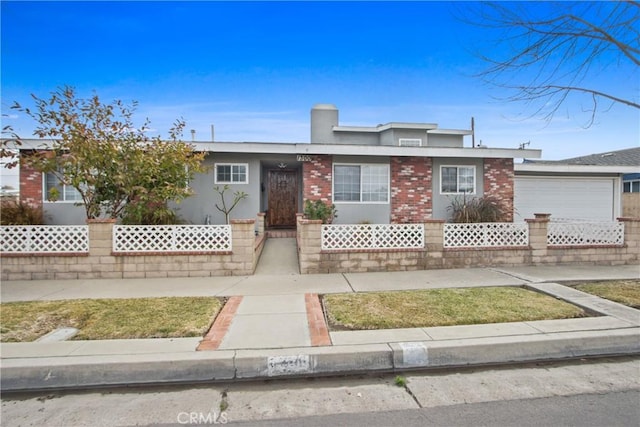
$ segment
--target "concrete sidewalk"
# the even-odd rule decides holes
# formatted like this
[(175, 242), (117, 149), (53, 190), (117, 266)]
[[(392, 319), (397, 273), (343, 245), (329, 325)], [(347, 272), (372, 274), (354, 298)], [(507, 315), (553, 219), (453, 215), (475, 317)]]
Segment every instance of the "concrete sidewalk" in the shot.
[[(3, 282), (1, 292), (2, 301), (179, 296), (231, 296), (236, 303), (214, 345), (215, 351), (196, 351), (200, 338), (55, 342), (51, 343), (2, 343), (2, 391), (135, 384), (265, 378), (295, 375), (323, 375), (380, 370), (387, 371), (423, 368), (446, 367), (619, 354), (640, 354), (640, 311), (592, 296), (556, 283), (563, 281), (640, 278), (640, 266), (591, 266), (571, 267), (559, 266), (438, 270), (384, 273), (297, 275), (287, 266), (263, 265), (259, 274), (247, 277), (234, 277), (69, 281), (27, 281)], [(526, 286), (584, 307), (597, 315), (589, 318), (481, 325), (370, 331), (325, 331), (326, 339), (322, 340), (322, 326), (326, 327), (316, 294), (453, 287)], [(267, 259), (271, 263), (280, 263), (276, 256)]]

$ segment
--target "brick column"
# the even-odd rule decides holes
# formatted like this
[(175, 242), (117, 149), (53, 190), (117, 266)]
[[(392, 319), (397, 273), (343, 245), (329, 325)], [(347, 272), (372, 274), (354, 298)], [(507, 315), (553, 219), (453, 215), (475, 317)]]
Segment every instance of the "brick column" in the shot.
[(265, 231), (265, 221), (266, 213), (264, 212), (259, 212), (257, 215), (256, 229), (259, 236), (264, 235)]
[(444, 248), (444, 228), (445, 220), (429, 220), (424, 223), (425, 231), (425, 246), (428, 252), (442, 252)]
[(548, 224), (550, 221), (550, 214), (535, 214), (535, 219), (524, 219), (528, 223), (529, 231), (529, 245), (531, 249), (532, 261), (533, 264), (544, 262), (544, 259), (547, 255), (547, 244)]
[(446, 261), (444, 257), (444, 220), (436, 219), (426, 220), (424, 224), (424, 246), (427, 251), (425, 255), (425, 268), (444, 268)]
[(514, 217), (514, 172), (513, 159), (509, 158), (484, 158), (484, 165), (483, 178), (484, 184), (484, 196), (493, 198), (498, 202), (502, 204), (502, 207), (505, 213), (504, 222), (512, 222)]
[(311, 161), (303, 163), (302, 167), (303, 175), (303, 200), (321, 200), (327, 203), (332, 203), (332, 169), (333, 157), (330, 155), (313, 155)]
[(113, 230), (116, 220), (114, 219), (87, 219), (87, 223), (89, 230), (89, 243), (90, 247), (89, 252), (91, 257), (109, 257), (112, 255), (113, 247)]
[(624, 217), (616, 219), (624, 224), (624, 241), (628, 258), (627, 263), (631, 263), (628, 261), (640, 261), (640, 218), (633, 218)]
[[(20, 201), (33, 207), (38, 208), (43, 208), (43, 180), (42, 173), (38, 171), (31, 166), (25, 163), (23, 157), (21, 157), (20, 160), (19, 182), (20, 190)], [(20, 156), (28, 156), (27, 152), (22, 151)]]
[(248, 275), (253, 274), (257, 261), (255, 254), (255, 233), (254, 229), (255, 223), (255, 219), (231, 219), (232, 237), (232, 248), (231, 265), (227, 266), (232, 270), (232, 275)]
[(432, 159), (421, 157), (391, 157), (390, 161), (391, 183), (391, 223), (420, 223), (432, 217)]
[(296, 242), (298, 250), (299, 251), (300, 250), (301, 242), (301, 228), (300, 221), (304, 219), (304, 214), (302, 213), (296, 213)]
[(301, 274), (313, 274), (322, 273), (320, 266), (321, 262), (321, 232), (322, 220), (314, 220), (298, 219), (299, 238), (298, 245), (300, 270)]

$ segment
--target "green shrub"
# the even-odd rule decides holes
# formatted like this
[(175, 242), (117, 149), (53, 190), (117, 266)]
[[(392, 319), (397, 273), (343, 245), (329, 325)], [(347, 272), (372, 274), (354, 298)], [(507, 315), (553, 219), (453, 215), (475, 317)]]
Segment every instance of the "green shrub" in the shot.
[(125, 207), (122, 219), (122, 224), (129, 225), (167, 225), (180, 224), (184, 222), (175, 211), (169, 209), (166, 205), (158, 204), (131, 203)]
[(468, 199), (464, 196), (460, 198), (456, 198), (451, 201), (451, 205), (447, 208), (452, 214), (451, 222), (458, 223), (500, 222), (504, 221), (505, 213), (501, 203), (495, 199), (490, 197), (484, 197)]
[(44, 215), (42, 207), (35, 207), (21, 201), (2, 201), (0, 204), (0, 225), (40, 225), (44, 224)]
[(329, 223), (333, 221), (333, 219), (337, 217), (337, 211), (335, 205), (326, 203), (321, 200), (316, 200), (314, 201), (308, 200), (305, 201), (304, 214), (307, 219), (316, 220), (322, 220), (323, 223)]

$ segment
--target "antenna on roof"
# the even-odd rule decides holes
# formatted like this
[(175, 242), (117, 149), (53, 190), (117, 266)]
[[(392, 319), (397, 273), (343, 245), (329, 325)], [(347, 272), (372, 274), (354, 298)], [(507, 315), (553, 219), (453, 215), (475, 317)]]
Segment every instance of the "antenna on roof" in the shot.
[(524, 148), (530, 145), (530, 141), (527, 141), (527, 142), (519, 144), (519, 149), (521, 150), (526, 149)]
[(472, 148), (476, 147), (475, 146), (475, 131), (474, 118), (472, 115), (471, 120), (471, 128), (472, 144)]
[(191, 133), (192, 141), (195, 141), (195, 137), (196, 131), (195, 129), (191, 129), (190, 131)]

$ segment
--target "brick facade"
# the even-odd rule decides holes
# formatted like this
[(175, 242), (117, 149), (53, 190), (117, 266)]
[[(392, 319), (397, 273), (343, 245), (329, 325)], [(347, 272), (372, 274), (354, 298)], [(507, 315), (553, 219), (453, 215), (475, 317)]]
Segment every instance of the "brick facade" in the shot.
[[(42, 173), (21, 161), (19, 174), (20, 186), (20, 201), (37, 208), (41, 208), (43, 204), (43, 182)], [(24, 152), (22, 152), (22, 156), (24, 156)]]
[(302, 166), (303, 176), (303, 200), (321, 200), (327, 203), (332, 203), (332, 169), (333, 157), (330, 155), (313, 155), (311, 161), (304, 162)]
[(390, 162), (391, 184), (391, 223), (420, 223), (432, 217), (432, 159), (417, 157), (391, 157)]
[(514, 208), (514, 168), (513, 159), (509, 158), (486, 158), (484, 161), (484, 196), (493, 198), (501, 203), (505, 213), (504, 222), (512, 222), (514, 218), (513, 212)]

